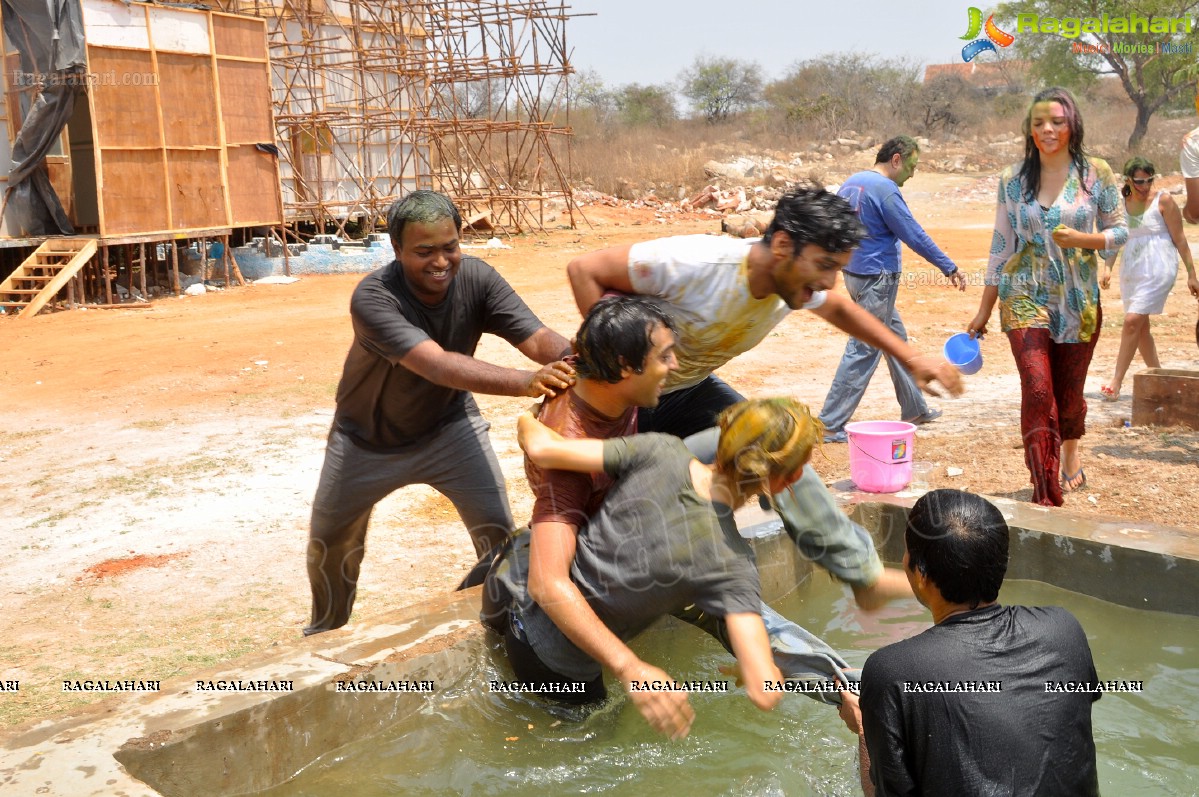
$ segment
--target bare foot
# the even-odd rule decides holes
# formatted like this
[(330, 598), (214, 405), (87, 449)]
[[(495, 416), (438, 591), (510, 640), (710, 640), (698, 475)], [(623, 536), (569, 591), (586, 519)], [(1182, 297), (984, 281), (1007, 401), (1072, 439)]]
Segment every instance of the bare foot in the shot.
[(1061, 481), (1063, 492), (1068, 493), (1077, 491), (1086, 486), (1086, 476), (1081, 463), (1081, 458), (1075, 448), (1071, 457), (1063, 450), (1062, 462)]

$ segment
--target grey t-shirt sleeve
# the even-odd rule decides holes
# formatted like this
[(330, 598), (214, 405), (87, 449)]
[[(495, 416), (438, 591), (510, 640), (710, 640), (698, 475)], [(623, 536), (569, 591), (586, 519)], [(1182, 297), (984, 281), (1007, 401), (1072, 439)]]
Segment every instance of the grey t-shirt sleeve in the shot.
[(630, 450), (631, 436), (622, 438), (612, 438), (603, 441), (603, 467), (605, 472), (614, 479), (618, 478), (630, 465), (630, 459), (633, 454)]
[[(636, 469), (652, 467), (657, 459), (659, 466), (665, 467), (667, 458), (671, 455), (670, 448), (680, 448), (689, 459), (690, 453), (678, 438), (660, 433), (647, 433), (603, 440), (603, 470), (614, 479), (619, 479), (625, 474)], [(672, 445), (677, 442), (677, 446)]]
[(352, 294), (350, 312), (356, 341), (369, 351), (396, 365), (418, 344), (431, 339), (428, 333), (418, 327), (407, 318), (399, 301), (386, 287), (376, 273), (363, 280)]
[(484, 331), (501, 337), (514, 346), (521, 344), (544, 326), (506, 280), (492, 267), (479, 261), (482, 266), (480, 273), (485, 300), (486, 314)]

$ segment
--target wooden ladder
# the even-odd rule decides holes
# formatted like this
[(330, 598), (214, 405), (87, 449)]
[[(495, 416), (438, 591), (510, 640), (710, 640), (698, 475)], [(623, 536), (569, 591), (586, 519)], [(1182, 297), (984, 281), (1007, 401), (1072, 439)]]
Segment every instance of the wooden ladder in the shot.
[(89, 238), (58, 238), (46, 240), (6, 279), (0, 285), (0, 308), (21, 308), (18, 317), (33, 316), (39, 312), (97, 252), (97, 240)]

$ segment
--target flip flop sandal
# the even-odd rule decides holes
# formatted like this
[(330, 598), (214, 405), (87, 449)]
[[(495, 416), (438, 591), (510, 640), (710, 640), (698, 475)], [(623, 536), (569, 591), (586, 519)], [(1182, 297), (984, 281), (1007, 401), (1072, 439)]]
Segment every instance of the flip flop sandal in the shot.
[(1113, 390), (1110, 386), (1104, 385), (1099, 389), (1103, 400), (1107, 402), (1115, 402), (1119, 400), (1120, 394), (1118, 390)]
[[(1087, 478), (1084, 470), (1081, 466), (1076, 473), (1069, 475), (1064, 471), (1061, 472), (1061, 484), (1064, 492), (1075, 492), (1083, 490), (1087, 485)], [(1081, 482), (1073, 486), (1070, 484), (1081, 478)]]

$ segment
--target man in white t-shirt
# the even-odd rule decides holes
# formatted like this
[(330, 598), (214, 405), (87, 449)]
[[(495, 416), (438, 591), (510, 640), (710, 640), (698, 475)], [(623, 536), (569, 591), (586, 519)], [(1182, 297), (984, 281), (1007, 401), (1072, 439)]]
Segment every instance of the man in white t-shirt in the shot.
[[(1184, 219), (1191, 224), (1199, 223), (1199, 126), (1184, 138), (1180, 159), (1180, 166), (1184, 178), (1186, 191), (1186, 200), (1183, 210)], [(1195, 104), (1199, 110), (1199, 96)]]
[[(696, 456), (714, 452), (714, 435), (709, 431), (720, 411), (743, 397), (712, 372), (729, 360), (759, 344), (792, 309), (808, 309), (849, 334), (903, 361), (921, 389), (935, 380), (956, 396), (962, 391), (958, 370), (939, 356), (923, 356), (846, 296), (829, 292), (862, 236), (861, 224), (846, 201), (821, 189), (803, 188), (781, 197), (774, 218), (759, 241), (701, 235), (676, 237), (614, 247), (578, 256), (567, 267), (577, 304), (584, 315), (608, 290), (654, 296), (665, 302), (678, 331), (675, 352), (679, 368), (669, 375), (657, 408), (639, 410), (638, 430), (664, 432), (687, 438), (703, 431), (706, 445), (688, 440)], [(801, 550), (853, 588), (858, 604), (871, 609), (898, 595), (911, 595), (904, 574), (883, 568), (867, 532), (847, 518), (810, 465), (799, 482), (773, 498), (786, 529)]]
[[(1183, 216), (1186, 221), (1193, 224), (1199, 223), (1199, 126), (1188, 134), (1184, 139), (1180, 157), (1180, 167), (1184, 178), (1186, 191), (1186, 200), (1183, 210)], [(1199, 83), (1196, 83), (1195, 111), (1199, 112)]]

